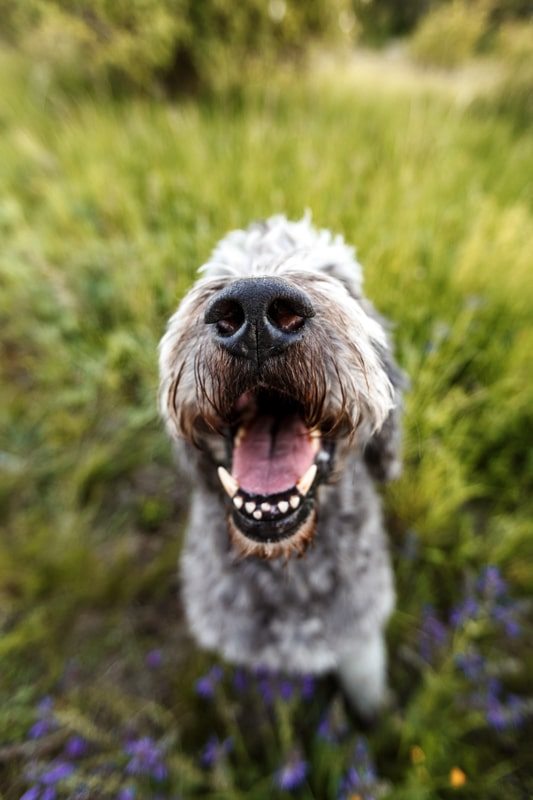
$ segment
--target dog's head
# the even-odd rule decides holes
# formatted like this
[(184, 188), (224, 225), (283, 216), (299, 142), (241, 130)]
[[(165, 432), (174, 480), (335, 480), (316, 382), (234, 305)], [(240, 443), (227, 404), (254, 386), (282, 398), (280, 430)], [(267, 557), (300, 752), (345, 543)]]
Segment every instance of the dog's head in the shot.
[(327, 232), (314, 230), (306, 220), (290, 224), (283, 218), (275, 218), (246, 230), (232, 233), (218, 245), (200, 280), (190, 290), (171, 319), (160, 346), (161, 410), (171, 437), (192, 443), (209, 457), (207, 469), (216, 470), (227, 499), (229, 534), (239, 553), (267, 558), (303, 553), (315, 531), (319, 484), (331, 481), (352, 446), (364, 448), (381, 430), (395, 404), (394, 380), (385, 332), (361, 294), (361, 273), (351, 248)]

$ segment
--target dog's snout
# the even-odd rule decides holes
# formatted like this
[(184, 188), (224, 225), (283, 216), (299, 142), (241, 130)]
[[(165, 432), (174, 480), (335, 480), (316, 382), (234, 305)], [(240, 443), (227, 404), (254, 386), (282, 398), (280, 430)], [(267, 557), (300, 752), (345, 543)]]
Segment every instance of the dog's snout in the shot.
[(237, 280), (217, 293), (208, 304), (204, 317), (206, 324), (213, 326), (213, 335), (218, 343), (235, 356), (252, 359), (259, 365), (269, 356), (276, 355), (302, 338), (308, 320), (316, 314), (310, 299), (304, 292), (283, 279), (270, 277), (257, 277)]

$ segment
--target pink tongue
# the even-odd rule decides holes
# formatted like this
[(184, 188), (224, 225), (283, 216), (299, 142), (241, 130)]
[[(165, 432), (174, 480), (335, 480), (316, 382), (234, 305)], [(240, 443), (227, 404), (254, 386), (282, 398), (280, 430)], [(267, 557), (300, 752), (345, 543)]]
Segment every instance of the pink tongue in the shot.
[(232, 474), (242, 489), (253, 494), (267, 495), (285, 491), (294, 485), (314, 461), (314, 452), (310, 442), (308, 430), (297, 415), (284, 418), (281, 422), (271, 415), (259, 415), (245, 431), (242, 440), (234, 448)]

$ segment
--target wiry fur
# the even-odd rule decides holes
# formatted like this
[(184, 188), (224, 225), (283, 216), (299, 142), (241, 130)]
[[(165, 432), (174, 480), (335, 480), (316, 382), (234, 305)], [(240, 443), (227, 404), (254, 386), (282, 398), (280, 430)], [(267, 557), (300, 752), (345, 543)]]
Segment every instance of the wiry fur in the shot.
[[(384, 480), (399, 474), (399, 428), (401, 373), (395, 365), (381, 320), (362, 294), (362, 276), (352, 248), (326, 230), (314, 230), (308, 218), (295, 223), (278, 216), (225, 236), (201, 271), (202, 275), (171, 319), (160, 347), (160, 405), (166, 427), (192, 477), (193, 492), (187, 539), (181, 563), (185, 605), (191, 629), (202, 646), (219, 651), (232, 662), (295, 672), (337, 670), (354, 702), (363, 713), (374, 712), (381, 701), (385, 685), (383, 629), (394, 604), (394, 590), (378, 498), (372, 479)], [(258, 387), (286, 390), (305, 408), (308, 428), (318, 425), (336, 439), (335, 475), (330, 485), (318, 488), (318, 523), (312, 546), (301, 559), (263, 561), (253, 557), (240, 559), (228, 534), (223, 492), (216, 478), (215, 464), (224, 464), (227, 458), (222, 437), (218, 433), (242, 394)], [(306, 335), (284, 355), (267, 359), (259, 372), (253, 362), (235, 358), (213, 342), (203, 312), (212, 295), (237, 278), (274, 274), (306, 291), (317, 313), (307, 322)]]

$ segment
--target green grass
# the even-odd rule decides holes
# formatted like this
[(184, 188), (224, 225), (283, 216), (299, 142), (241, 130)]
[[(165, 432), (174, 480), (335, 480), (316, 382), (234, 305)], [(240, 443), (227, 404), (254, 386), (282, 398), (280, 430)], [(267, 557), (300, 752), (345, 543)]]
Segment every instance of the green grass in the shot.
[[(365, 269), (367, 293), (394, 324), (398, 355), (413, 384), (406, 401), (405, 472), (384, 494), (398, 581), (398, 610), (390, 627), (391, 677), (399, 705), (368, 736), (386, 796), (392, 798), (526, 798), (533, 790), (528, 774), (527, 730), (495, 732), (461, 699), (467, 690), (453, 656), (476, 645), (511, 692), (524, 695), (533, 664), (526, 657), (526, 632), (511, 641), (483, 615), (454, 632), (430, 666), (419, 658), (417, 644), (423, 607), (430, 603), (444, 621), (479, 571), (490, 562), (501, 568), (513, 596), (525, 598), (531, 590), (533, 467), (530, 448), (533, 401), (531, 374), (533, 272), (532, 139), (501, 115), (457, 106), (437, 94), (337, 85), (315, 76), (297, 84), (288, 78), (234, 100), (207, 105), (89, 97), (68, 98), (42, 85), (12, 56), (3, 55), (0, 73), (0, 320), (1, 324), (0, 565), (0, 797), (10, 800), (24, 794), (27, 763), (55, 758), (62, 732), (76, 731), (93, 742), (95, 763), (108, 764), (100, 774), (87, 766), (88, 797), (114, 797), (124, 779), (113, 765), (124, 763), (121, 743), (126, 731), (155, 736), (168, 746), (173, 797), (275, 798), (271, 775), (292, 747), (302, 747), (312, 767), (301, 798), (334, 798), (354, 737), (337, 746), (318, 744), (311, 734), (326, 706), (329, 688), (322, 686), (312, 704), (279, 703), (267, 716), (256, 706), (252, 736), (235, 691), (225, 684), (213, 705), (195, 698), (194, 681), (210, 661), (196, 653), (184, 630), (178, 606), (176, 568), (185, 499), (174, 475), (170, 451), (156, 414), (156, 348), (167, 318), (224, 231), (278, 211), (297, 218), (309, 207), (317, 224), (341, 231), (356, 245)], [(62, 728), (44, 739), (26, 743), (38, 700), (53, 694)], [(211, 733), (233, 736), (233, 753), (207, 772), (198, 766), (198, 753)], [(164, 666), (154, 672), (143, 661), (150, 648), (162, 649)], [(455, 766), (466, 773), (465, 785), (454, 790), (448, 776)], [(140, 782), (137, 798), (158, 794)], [(60, 795), (74, 798), (74, 782)]]

